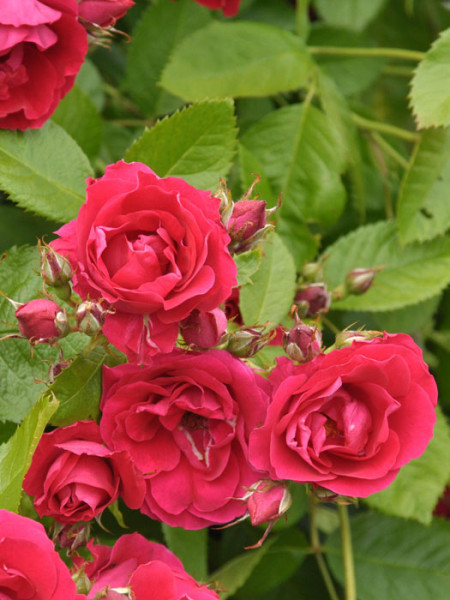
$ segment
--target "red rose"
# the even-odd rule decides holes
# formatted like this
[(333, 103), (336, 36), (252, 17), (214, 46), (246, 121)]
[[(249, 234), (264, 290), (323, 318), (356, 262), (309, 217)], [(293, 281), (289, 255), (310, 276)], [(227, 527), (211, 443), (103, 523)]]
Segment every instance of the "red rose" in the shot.
[(221, 9), (224, 15), (228, 17), (234, 16), (238, 13), (241, 0), (194, 0), (198, 3), (211, 9)]
[(21, 334), (33, 343), (40, 343), (51, 342), (63, 336), (68, 330), (67, 316), (61, 307), (54, 302), (47, 299), (35, 299), (21, 305), (15, 312), (15, 316), (18, 322), (18, 327)]
[(0, 54), (2, 58), (0, 65), (0, 129), (23, 129), (40, 127), (53, 113), (62, 97), (72, 88), (76, 74), (80, 69), (87, 51), (87, 33), (77, 20), (78, 9), (77, 0), (3, 0), (0, 3)]
[(103, 177), (97, 180), (88, 179), (87, 202), (81, 207), (78, 218), (63, 227), (57, 232), (62, 238), (51, 243), (59, 253), (67, 254), (75, 272), (74, 287), (83, 299), (105, 299), (115, 312), (107, 315), (103, 331), (111, 343), (127, 354), (130, 360), (141, 362), (158, 351), (169, 352), (177, 340), (179, 322), (187, 317), (195, 309), (206, 311), (214, 309), (229, 296), (236, 281), (236, 266), (228, 251), (229, 237), (220, 220), (219, 200), (175, 177), (160, 178), (143, 163), (126, 163), (121, 161), (108, 167)]
[(88, 23), (102, 27), (106, 27), (114, 25), (118, 19), (124, 16), (129, 9), (135, 4), (133, 0), (79, 0), (79, 17)]
[(40, 523), (5, 510), (0, 510), (0, 597), (10, 600), (28, 599), (33, 600), (82, 600), (86, 597), (76, 594), (76, 587), (68, 569), (55, 550), (43, 527)]
[(409, 336), (402, 334), (391, 335), (384, 333), (384, 337), (353, 343), (350, 347), (320, 355), (305, 364), (295, 365), (285, 358), (280, 359), (270, 378), (274, 388), (273, 396), (264, 425), (253, 432), (250, 442), (250, 460), (256, 468), (267, 469), (273, 479), (295, 481), (301, 483), (311, 482), (343, 495), (365, 497), (386, 487), (392, 482), (401, 467), (423, 453), (433, 434), (437, 390), (435, 382), (422, 358), (421, 351)]
[[(131, 588), (135, 600), (147, 600), (151, 588), (151, 600), (181, 600), (188, 597), (194, 600), (217, 600), (217, 594), (205, 586), (200, 586), (191, 576), (186, 573), (180, 560), (163, 545), (146, 540), (142, 535), (135, 533), (121, 536), (112, 548), (107, 546), (95, 545), (91, 542), (87, 545), (94, 560), (88, 563), (76, 558), (79, 568), (84, 567), (86, 575), (94, 583), (87, 598), (92, 599), (100, 592), (106, 588), (111, 588), (106, 598), (113, 600), (115, 596), (114, 588)], [(118, 594), (116, 598), (124, 598)]]
[(263, 421), (268, 401), (268, 383), (263, 377), (256, 374), (244, 363), (224, 351), (213, 350), (205, 354), (174, 352), (169, 355), (157, 355), (149, 366), (143, 368), (127, 364), (104, 370), (101, 428), (102, 436), (111, 448), (128, 451), (139, 469), (146, 475), (147, 491), (141, 511), (170, 525), (194, 529), (227, 522), (244, 513), (245, 507), (236, 498), (241, 497), (245, 488), (261, 478), (249, 465), (247, 459), (248, 438), (251, 431)]
[(137, 508), (141, 505), (145, 491), (144, 482), (134, 467), (127, 453), (110, 451), (103, 445), (97, 424), (92, 421), (81, 421), (74, 424), (43, 435), (34, 454), (32, 464), (24, 480), (23, 487), (27, 494), (34, 496), (34, 505), (40, 517), (50, 516), (60, 523), (68, 524), (91, 520), (121, 496), (129, 508)]
[(185, 319), (180, 324), (180, 329), (186, 344), (191, 345), (199, 349), (207, 349), (218, 345), (222, 340), (227, 329), (227, 319), (225, 314), (221, 309), (217, 308), (210, 311), (201, 311), (195, 310)]

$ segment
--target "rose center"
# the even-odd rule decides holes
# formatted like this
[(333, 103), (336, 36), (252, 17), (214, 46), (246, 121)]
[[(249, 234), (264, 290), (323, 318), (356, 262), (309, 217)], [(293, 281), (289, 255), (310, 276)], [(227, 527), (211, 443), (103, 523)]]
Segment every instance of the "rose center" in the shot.
[(181, 420), (181, 426), (183, 429), (191, 431), (191, 432), (199, 430), (204, 430), (208, 429), (208, 418), (189, 412), (185, 412)]

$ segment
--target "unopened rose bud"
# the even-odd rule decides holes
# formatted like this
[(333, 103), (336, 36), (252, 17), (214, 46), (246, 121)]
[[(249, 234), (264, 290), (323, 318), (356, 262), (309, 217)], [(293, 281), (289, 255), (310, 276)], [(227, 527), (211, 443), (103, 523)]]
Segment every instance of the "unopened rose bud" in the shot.
[(229, 221), (232, 213), (234, 204), (231, 195), (230, 191), (227, 186), (225, 180), (221, 178), (219, 181), (219, 187), (215, 193), (214, 196), (220, 200), (220, 209), (221, 220), (224, 226), (227, 227)]
[(288, 356), (293, 360), (300, 362), (305, 362), (311, 360), (321, 352), (322, 340), (321, 332), (317, 329), (304, 324), (299, 323), (293, 327), (290, 331), (284, 333), (283, 338), (283, 346)]
[(383, 333), (378, 331), (358, 330), (348, 330), (348, 329), (339, 333), (336, 337), (335, 343), (335, 347), (339, 349), (340, 348), (349, 347), (355, 341), (359, 342), (362, 341), (369, 341), (377, 337), (382, 337)]
[(129, 9), (135, 4), (133, 0), (79, 0), (79, 18), (89, 24), (92, 24), (101, 27), (113, 26), (117, 20), (124, 16)]
[(374, 280), (376, 274), (379, 268), (374, 268), (370, 269), (354, 269), (348, 273), (345, 282), (345, 289), (347, 294), (360, 295), (365, 293), (371, 286)]
[(258, 329), (259, 328), (241, 328), (231, 333), (228, 342), (226, 350), (232, 354), (240, 358), (249, 358), (253, 356), (267, 344), (272, 336), (272, 332), (263, 333), (263, 328)]
[(51, 343), (57, 339), (65, 336), (70, 330), (65, 312), (59, 305), (52, 301), (47, 299), (36, 299), (25, 303), (18, 308), (15, 312), (20, 333), (34, 344), (41, 343)]
[(288, 510), (292, 503), (292, 497), (286, 484), (282, 483), (278, 483), (268, 480), (262, 480), (256, 486), (252, 486), (253, 493), (247, 498), (247, 508), (253, 527), (263, 523), (276, 521)]
[(185, 319), (180, 324), (180, 329), (184, 339), (187, 344), (192, 345), (200, 349), (207, 349), (218, 345), (221, 341), (227, 329), (227, 319), (225, 314), (221, 309), (217, 308), (210, 311), (201, 311), (196, 309)]
[(71, 265), (67, 259), (54, 251), (52, 247), (45, 244), (39, 245), (41, 256), (41, 269), (40, 267), (41, 276), (48, 285), (54, 287), (59, 287), (66, 284), (70, 281), (73, 273)]
[[(78, 548), (86, 545), (90, 538), (91, 523), (78, 523), (74, 525), (66, 524), (62, 524), (55, 521), (54, 524), (54, 529), (52, 538), (54, 543), (60, 547), (68, 550), (69, 554), (71, 554)], [(82, 580), (82, 572), (79, 572), (80, 578)]]
[(249, 250), (259, 241), (266, 226), (266, 202), (261, 200), (242, 200), (235, 203), (228, 224), (228, 230), (231, 240), (230, 249), (236, 253), (240, 253)]
[(312, 285), (301, 286), (296, 295), (294, 301), (298, 309), (299, 316), (304, 317), (311, 318), (321, 313), (328, 311), (331, 301), (331, 296), (327, 289), (326, 285), (322, 283), (310, 284)]
[(97, 335), (101, 330), (105, 320), (106, 314), (109, 312), (103, 308), (100, 303), (89, 301), (84, 301), (78, 307), (75, 315), (78, 330), (88, 335), (93, 336)]

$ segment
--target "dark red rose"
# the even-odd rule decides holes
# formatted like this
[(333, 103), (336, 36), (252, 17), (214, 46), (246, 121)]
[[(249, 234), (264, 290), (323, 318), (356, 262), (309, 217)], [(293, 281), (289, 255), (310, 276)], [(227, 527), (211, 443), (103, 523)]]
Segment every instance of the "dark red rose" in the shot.
[(103, 413), (100, 424), (102, 435), (109, 447), (119, 450), (127, 450), (137, 466), (146, 476), (147, 491), (141, 511), (170, 525), (194, 529), (229, 521), (243, 513), (245, 508), (239, 500), (246, 488), (262, 477), (249, 466), (247, 459), (248, 439), (251, 431), (263, 421), (267, 406), (269, 385), (263, 377), (253, 372), (245, 363), (222, 350), (211, 350), (205, 354), (176, 351), (167, 355), (161, 354), (154, 357), (150, 365), (142, 368), (135, 365), (125, 364), (111, 369), (105, 368), (101, 409)]
[(24, 480), (23, 487), (27, 494), (34, 496), (34, 505), (40, 517), (50, 516), (60, 523), (68, 524), (91, 520), (121, 496), (129, 508), (137, 508), (141, 505), (145, 491), (144, 481), (133, 465), (127, 452), (110, 450), (105, 447), (100, 436), (98, 425), (92, 421), (81, 421), (74, 424), (43, 435), (34, 454), (32, 464)]
[(349, 347), (323, 354), (304, 364), (296, 365), (282, 357), (270, 377), (274, 390), (264, 425), (252, 433), (250, 441), (250, 460), (256, 468), (268, 470), (272, 479), (295, 481), (301, 483), (310, 482), (344, 495), (365, 497), (386, 487), (392, 482), (401, 467), (423, 453), (433, 434), (437, 396), (436, 384), (423, 360), (421, 351), (409, 336), (404, 334), (386, 335), (367, 341), (356, 341)]
[(85, 596), (77, 594), (75, 584), (68, 569), (55, 550), (43, 527), (40, 523), (5, 510), (0, 510), (0, 598), (7, 600), (84, 600)]
[(87, 200), (81, 208), (77, 219), (64, 226), (57, 233), (61, 236), (51, 244), (60, 254), (67, 255), (75, 272), (73, 277), (74, 289), (84, 299), (98, 300), (102, 298), (112, 309), (106, 317), (103, 332), (112, 344), (125, 353), (131, 361), (144, 362), (156, 352), (169, 352), (176, 342), (180, 322), (191, 314), (192, 310), (211, 311), (229, 296), (236, 281), (236, 266), (228, 250), (229, 237), (220, 219), (219, 209), (220, 201), (208, 192), (198, 190), (177, 177), (160, 178), (144, 164), (120, 162), (107, 167), (104, 176), (98, 180), (88, 179)]
[(79, 0), (79, 14), (80, 18), (88, 23), (103, 27), (107, 27), (115, 24), (118, 19), (122, 18), (131, 7), (135, 4), (133, 0)]
[(76, 74), (80, 69), (87, 51), (87, 33), (78, 21), (78, 5), (76, 0), (0, 0), (0, 129), (23, 129), (40, 127), (53, 113), (62, 97), (72, 88)]

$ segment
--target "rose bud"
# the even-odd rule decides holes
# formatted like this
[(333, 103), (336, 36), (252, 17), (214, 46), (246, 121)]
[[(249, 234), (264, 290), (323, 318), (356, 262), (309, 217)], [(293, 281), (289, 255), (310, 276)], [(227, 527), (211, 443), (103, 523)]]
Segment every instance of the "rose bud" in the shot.
[(53, 287), (59, 287), (69, 282), (73, 273), (71, 265), (67, 259), (54, 251), (54, 249), (46, 244), (42, 247), (39, 242), (39, 247), (41, 255), (41, 266), (40, 271), (42, 279), (49, 285)]
[(51, 343), (57, 339), (65, 336), (70, 330), (65, 312), (59, 305), (52, 301), (47, 299), (35, 299), (23, 304), (16, 310), (15, 315), (17, 319), (20, 333), (34, 344), (43, 343)]
[(261, 200), (242, 200), (234, 204), (233, 211), (228, 223), (228, 232), (231, 238), (230, 249), (236, 253), (240, 253), (249, 250), (258, 242), (266, 228), (266, 202)]
[(298, 323), (289, 331), (284, 333), (283, 338), (283, 346), (288, 356), (293, 360), (300, 362), (305, 362), (311, 360), (321, 352), (322, 340), (321, 332), (316, 328), (311, 327), (305, 324)]
[(255, 327), (253, 328), (241, 328), (231, 333), (229, 339), (226, 349), (228, 352), (240, 358), (249, 358), (253, 356), (263, 348), (269, 341), (273, 335), (272, 331), (263, 334), (264, 328), (262, 327), (259, 328)]
[(207, 349), (218, 345), (223, 337), (227, 329), (227, 319), (225, 314), (221, 309), (217, 308), (210, 311), (202, 311), (195, 309), (190, 316), (183, 320), (180, 324), (181, 332), (186, 343), (201, 349)]
[(255, 526), (268, 522), (276, 521), (288, 510), (292, 503), (292, 497), (286, 484), (269, 480), (263, 480), (252, 486), (252, 494), (247, 498), (247, 507), (252, 525)]
[(376, 337), (382, 337), (384, 333), (377, 331), (367, 330), (348, 330), (348, 329), (341, 332), (336, 336), (335, 345), (337, 349), (351, 346), (352, 343), (356, 341), (358, 342), (363, 341), (369, 341)]
[(78, 330), (88, 335), (93, 336), (97, 335), (101, 330), (105, 320), (106, 315), (108, 311), (102, 308), (101, 304), (96, 302), (84, 301), (78, 307), (75, 315)]
[(376, 273), (381, 269), (379, 268), (365, 269), (362, 268), (358, 269), (354, 269), (347, 274), (345, 282), (345, 290), (347, 294), (360, 295), (365, 293), (371, 286), (374, 280)]
[(114, 26), (117, 20), (124, 16), (129, 9), (135, 4), (133, 0), (79, 0), (79, 14), (80, 20), (96, 26), (104, 28), (105, 27)]
[(312, 285), (302, 286), (297, 293), (294, 301), (298, 308), (298, 311), (301, 317), (311, 318), (320, 313), (327, 312), (331, 302), (331, 297), (324, 283), (317, 283)]
[(90, 538), (91, 523), (77, 523), (73, 525), (59, 523), (55, 521), (54, 524), (52, 541), (61, 548), (67, 549), (68, 553), (71, 554), (78, 548), (86, 545)]

